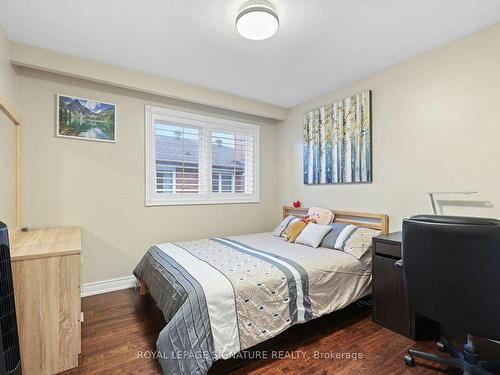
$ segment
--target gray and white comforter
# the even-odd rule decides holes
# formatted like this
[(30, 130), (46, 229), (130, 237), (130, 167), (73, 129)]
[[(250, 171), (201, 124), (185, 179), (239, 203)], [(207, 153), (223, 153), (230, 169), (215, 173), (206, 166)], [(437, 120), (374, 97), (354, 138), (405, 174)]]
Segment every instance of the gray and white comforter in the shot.
[(165, 243), (151, 247), (134, 270), (134, 274), (146, 283), (152, 296), (163, 313), (167, 324), (160, 334), (157, 343), (158, 357), (165, 374), (206, 374), (214, 360), (228, 357), (275, 336), (294, 324), (301, 323), (341, 308), (369, 293), (371, 278), (371, 258), (368, 250), (360, 259), (342, 251), (320, 248), (316, 249), (298, 244), (291, 244), (268, 233), (176, 243)]

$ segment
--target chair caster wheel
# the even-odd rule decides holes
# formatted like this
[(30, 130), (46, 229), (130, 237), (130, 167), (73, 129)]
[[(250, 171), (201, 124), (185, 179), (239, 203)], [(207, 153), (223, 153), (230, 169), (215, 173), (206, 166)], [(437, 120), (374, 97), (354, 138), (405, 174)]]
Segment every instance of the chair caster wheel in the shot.
[(404, 361), (406, 365), (410, 367), (414, 367), (415, 365), (415, 360), (413, 356), (409, 354), (406, 354), (404, 358)]
[(437, 347), (440, 352), (446, 352), (447, 350), (446, 351), (446, 346), (444, 344), (440, 339), (437, 343)]

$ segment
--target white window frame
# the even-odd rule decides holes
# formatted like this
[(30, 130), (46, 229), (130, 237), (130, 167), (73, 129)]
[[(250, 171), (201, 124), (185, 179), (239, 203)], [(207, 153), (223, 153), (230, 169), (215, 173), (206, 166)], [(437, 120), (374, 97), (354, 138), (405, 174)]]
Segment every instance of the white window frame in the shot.
[[(259, 187), (259, 127), (255, 125), (241, 122), (167, 109), (149, 105), (145, 105), (145, 206), (182, 205), (227, 204), (240, 203), (256, 203), (260, 202)], [(155, 125), (156, 121), (160, 121), (200, 128), (200, 142), (207, 142), (207, 158), (205, 166), (199, 165), (200, 179), (206, 179), (206, 194), (199, 193), (185, 194), (181, 193), (175, 194), (160, 194), (156, 192), (156, 158)], [(240, 193), (212, 193), (211, 137), (212, 131), (233, 132), (245, 133), (253, 137), (254, 170), (253, 175), (254, 186), (252, 194)]]

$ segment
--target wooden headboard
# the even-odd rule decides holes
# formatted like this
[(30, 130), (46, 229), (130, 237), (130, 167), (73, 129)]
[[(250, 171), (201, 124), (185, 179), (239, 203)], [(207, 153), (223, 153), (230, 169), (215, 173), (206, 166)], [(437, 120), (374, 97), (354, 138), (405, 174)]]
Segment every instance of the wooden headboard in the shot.
[[(387, 234), (389, 229), (389, 220), (388, 215), (384, 214), (363, 213), (343, 211), (331, 210), (335, 216), (335, 222), (340, 223), (352, 224), (373, 229), (380, 230), (382, 234)], [(297, 208), (287, 206), (283, 206), (283, 219), (289, 215), (293, 215), (299, 217), (307, 216), (308, 208), (303, 207)]]

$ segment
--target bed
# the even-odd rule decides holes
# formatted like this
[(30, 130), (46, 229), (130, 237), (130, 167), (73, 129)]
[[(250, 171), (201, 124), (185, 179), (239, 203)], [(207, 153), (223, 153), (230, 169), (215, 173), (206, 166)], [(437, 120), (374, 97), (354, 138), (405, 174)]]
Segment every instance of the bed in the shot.
[[(134, 275), (138, 278), (142, 295), (148, 289), (151, 296), (163, 313), (167, 325), (159, 334), (155, 356), (159, 360), (165, 374), (206, 374), (215, 360), (228, 358), (239, 352), (271, 338), (295, 324), (302, 323), (340, 309), (371, 293), (371, 252), (367, 251), (359, 259), (345, 252), (320, 247), (314, 248), (298, 244), (291, 244), (268, 233), (257, 233), (230, 237), (160, 244), (151, 247), (134, 270)], [(355, 225), (386, 233), (388, 229), (388, 219), (387, 215), (335, 211), (335, 222)], [(306, 208), (283, 207), (283, 216), (304, 216), (307, 212)]]

